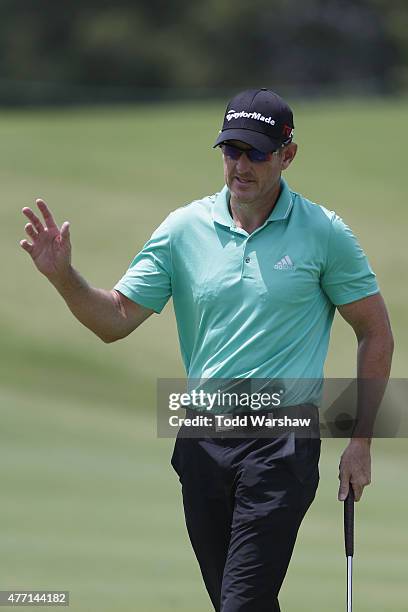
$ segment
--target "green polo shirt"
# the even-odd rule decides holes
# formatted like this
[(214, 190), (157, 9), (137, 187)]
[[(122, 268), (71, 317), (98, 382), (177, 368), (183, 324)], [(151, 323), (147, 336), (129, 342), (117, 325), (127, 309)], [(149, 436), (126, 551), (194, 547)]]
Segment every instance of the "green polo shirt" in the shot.
[(193, 202), (170, 213), (131, 263), (129, 268), (115, 288), (130, 299), (159, 313), (172, 295), (177, 323), (181, 352), (188, 378), (197, 379), (207, 378), (318, 379), (322, 377), (335, 307), (375, 294), (379, 291), (375, 276), (362, 249), (351, 231), (336, 214), (290, 190), (282, 178), (280, 197), (266, 222), (251, 234), (235, 226), (228, 207), (230, 194), (227, 186), (219, 193)]

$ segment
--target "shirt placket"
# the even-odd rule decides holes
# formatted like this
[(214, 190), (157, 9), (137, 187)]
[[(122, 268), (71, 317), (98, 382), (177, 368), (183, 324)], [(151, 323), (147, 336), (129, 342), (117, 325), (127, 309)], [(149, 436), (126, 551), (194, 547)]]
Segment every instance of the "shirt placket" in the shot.
[(256, 282), (259, 278), (258, 269), (258, 264), (255, 250), (253, 248), (253, 244), (254, 238), (258, 232), (264, 228), (266, 224), (265, 224), (250, 234), (240, 228), (231, 227), (231, 230), (242, 237), (241, 252), (241, 265), (240, 269), (241, 273), (241, 279), (248, 279)]

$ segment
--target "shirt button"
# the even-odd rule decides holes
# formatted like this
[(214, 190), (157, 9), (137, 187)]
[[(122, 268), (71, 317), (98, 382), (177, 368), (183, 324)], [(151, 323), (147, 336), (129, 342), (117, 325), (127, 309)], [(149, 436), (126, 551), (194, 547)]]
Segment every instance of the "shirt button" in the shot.
[(245, 259), (245, 263), (250, 263), (251, 259), (250, 261), (250, 257), (246, 257)]

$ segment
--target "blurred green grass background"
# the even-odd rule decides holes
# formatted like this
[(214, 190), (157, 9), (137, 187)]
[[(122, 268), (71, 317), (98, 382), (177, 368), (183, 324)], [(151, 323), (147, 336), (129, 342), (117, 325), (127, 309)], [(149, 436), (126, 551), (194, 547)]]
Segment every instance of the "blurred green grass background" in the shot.
[[(47, 200), (58, 222), (70, 220), (74, 264), (92, 285), (109, 288), (121, 277), (131, 259), (170, 210), (201, 196), (218, 191), (223, 183), (220, 153), (211, 149), (224, 109), (224, 102), (208, 104), (0, 112), (0, 171), (2, 191), (0, 252), (2, 272), (0, 379), (1, 383), (0, 539), (2, 550), (0, 589), (70, 589), (72, 610), (79, 612), (113, 610), (155, 612), (185, 611), (204, 612), (211, 610), (185, 530), (178, 481), (169, 464), (173, 441), (155, 439), (155, 379), (183, 375), (172, 308), (169, 304), (161, 316), (153, 316), (127, 340), (106, 346), (76, 322), (52, 287), (37, 272), (17, 243), (24, 235), (21, 208), (40, 196)], [(352, 227), (369, 255), (390, 312), (396, 341), (393, 376), (405, 377), (408, 358), (406, 315), (407, 223), (405, 162), (406, 100), (294, 103), (298, 157), (286, 176), (292, 188), (336, 211)], [(376, 440), (373, 444), (373, 480), (356, 512), (355, 605), (360, 612), (389, 609), (398, 612), (406, 611), (407, 535), (405, 520), (408, 505), (407, 440)], [(345, 441), (323, 440), (320, 485), (317, 499), (305, 520), (281, 596), (282, 608), (286, 611), (336, 612), (345, 609), (345, 566), (342, 538), (342, 506), (336, 501), (338, 460)], [(355, 375), (355, 342), (352, 330), (336, 317), (325, 375), (342, 378)]]

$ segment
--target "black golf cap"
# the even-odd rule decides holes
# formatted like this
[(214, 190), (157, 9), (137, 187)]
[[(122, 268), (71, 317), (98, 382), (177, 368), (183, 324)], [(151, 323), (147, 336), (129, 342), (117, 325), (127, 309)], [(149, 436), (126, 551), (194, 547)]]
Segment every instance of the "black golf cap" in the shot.
[(265, 153), (276, 150), (284, 144), (291, 142), (294, 130), (293, 115), (292, 111), (286, 102), (276, 93), (266, 88), (246, 90), (238, 94), (228, 103), (222, 128), (215, 143), (214, 148), (229, 140), (240, 140)]

